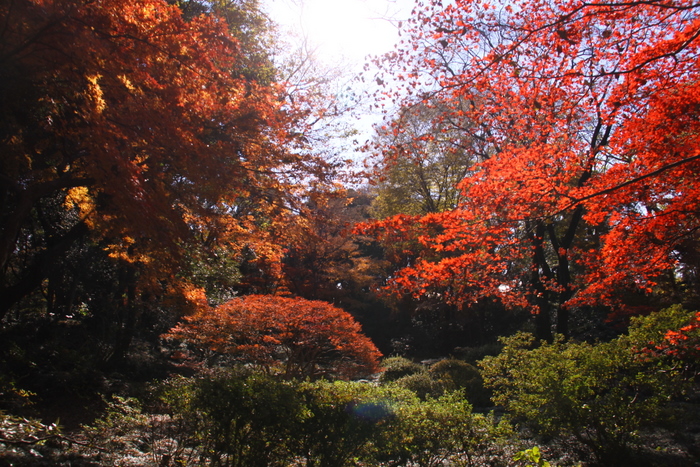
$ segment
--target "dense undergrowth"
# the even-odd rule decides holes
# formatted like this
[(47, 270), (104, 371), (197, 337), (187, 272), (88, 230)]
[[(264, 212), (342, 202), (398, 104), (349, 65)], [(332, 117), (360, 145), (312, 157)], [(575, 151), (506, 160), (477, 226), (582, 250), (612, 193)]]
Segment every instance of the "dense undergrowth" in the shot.
[(106, 408), (98, 418), (76, 430), (63, 432), (59, 426), (9, 414), (0, 415), (0, 465), (53, 465), (76, 466), (128, 465), (159, 466), (292, 466), (323, 467), (362, 466), (482, 466), (578, 465), (694, 466), (700, 458), (700, 408), (697, 385), (699, 336), (694, 314), (675, 307), (633, 321), (628, 334), (605, 343), (539, 342), (524, 332), (502, 339), (502, 352), (473, 363), (451, 357), (426, 366), (399, 356), (384, 360), (384, 371), (376, 381), (290, 380), (242, 366), (203, 369), (189, 376), (175, 375), (148, 384), (132, 394), (114, 394), (105, 398)]

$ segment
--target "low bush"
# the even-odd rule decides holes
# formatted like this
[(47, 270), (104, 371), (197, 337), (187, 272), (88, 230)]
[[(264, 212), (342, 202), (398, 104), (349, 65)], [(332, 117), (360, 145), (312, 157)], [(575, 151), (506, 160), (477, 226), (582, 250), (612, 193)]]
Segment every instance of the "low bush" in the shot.
[(661, 373), (666, 381), (672, 380), (677, 394), (681, 393), (689, 389), (693, 380), (700, 371), (700, 312), (689, 312), (679, 305), (675, 305), (656, 313), (647, 316), (632, 318), (629, 335), (620, 338), (634, 354), (637, 361), (646, 362), (651, 373)]
[(531, 335), (520, 333), (503, 340), (504, 350), (500, 355), (482, 361), (486, 383), (494, 392), (494, 401), (527, 422), (539, 432), (548, 435), (570, 434), (591, 449), (599, 460), (621, 464), (627, 457), (627, 451), (639, 428), (655, 420), (661, 400), (646, 384), (640, 382), (630, 353), (615, 343), (594, 345), (583, 343), (565, 343), (559, 340), (532, 348), (535, 342)]
[(406, 358), (397, 356), (384, 359), (381, 363), (381, 365), (384, 369), (380, 377), (380, 381), (384, 383), (394, 381), (404, 377), (424, 372), (426, 369), (423, 365), (414, 362)]
[[(197, 452), (201, 463), (220, 466), (268, 466), (295, 465), (311, 467), (340, 467), (354, 465), (377, 466), (393, 466), (408, 465), (433, 466), (447, 460), (473, 465), (470, 460), (507, 445), (505, 439), (510, 435), (505, 422), (499, 424), (491, 417), (472, 414), (470, 405), (459, 391), (436, 397), (426, 395), (424, 401), (414, 392), (398, 384), (378, 385), (363, 382), (323, 381), (292, 382), (277, 380), (269, 376), (241, 371), (213, 373), (194, 378), (179, 378), (166, 382), (161, 391), (161, 397), (172, 411), (170, 420), (186, 420), (191, 436), (177, 439), (178, 446), (189, 445), (188, 453)], [(417, 374), (429, 378), (427, 371)]]
[(472, 413), (471, 406), (464, 398), (460, 391), (447, 393), (437, 398), (428, 397), (425, 401), (415, 398), (402, 400), (394, 405), (395, 416), (374, 441), (374, 465), (399, 466), (415, 466), (428, 467), (446, 465), (460, 465), (467, 466), (499, 464), (498, 459), (504, 459), (503, 449), (512, 440), (513, 434), (509, 424), (504, 419), (497, 423), (492, 416), (486, 416)]
[(288, 465), (290, 448), (285, 441), (291, 439), (294, 432), (295, 422), (303, 408), (292, 384), (261, 373), (256, 373), (241, 369), (215, 371), (191, 378), (178, 378), (167, 381), (160, 389), (160, 397), (175, 415), (185, 420), (192, 435), (192, 442), (196, 444), (203, 462), (221, 466), (261, 466)]
[(307, 466), (330, 467), (354, 465), (353, 459), (371, 459), (373, 454), (369, 446), (394, 420), (396, 416), (394, 409), (396, 404), (415, 399), (415, 395), (409, 391), (395, 387), (379, 386), (364, 383), (316, 381), (301, 383), (298, 389), (304, 402), (305, 411), (295, 432), (295, 444), (298, 448), (297, 453)]
[(484, 387), (483, 380), (478, 368), (462, 360), (452, 358), (439, 361), (432, 365), (429, 371), (432, 378), (440, 382), (446, 390), (463, 390), (467, 399), (473, 406), (480, 407), (490, 406), (490, 392)]
[(433, 379), (431, 375), (426, 371), (425, 371), (404, 376), (394, 381), (392, 384), (399, 387), (407, 389), (413, 392), (422, 400), (424, 400), (428, 397), (438, 397), (444, 393), (446, 388), (445, 384), (439, 380)]
[(503, 351), (498, 356), (485, 358), (480, 363), (486, 385), (494, 390), (493, 400), (541, 433), (549, 435), (571, 435), (591, 449), (597, 459), (607, 465), (631, 463), (631, 449), (635, 444), (639, 429), (659, 424), (662, 405), (675, 394), (680, 394), (688, 379), (681, 370), (687, 366), (671, 354), (656, 352), (659, 342), (675, 329), (680, 329), (693, 319), (694, 314), (675, 308), (633, 320), (629, 334), (607, 343), (595, 344), (568, 342), (558, 339), (554, 343), (536, 342), (532, 335), (521, 333), (502, 339)]

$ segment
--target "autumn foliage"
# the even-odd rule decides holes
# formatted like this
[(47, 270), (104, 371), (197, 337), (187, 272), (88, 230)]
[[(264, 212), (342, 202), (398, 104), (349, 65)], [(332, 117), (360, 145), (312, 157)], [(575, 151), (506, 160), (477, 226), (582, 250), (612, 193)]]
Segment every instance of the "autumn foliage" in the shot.
[(287, 378), (308, 376), (317, 377), (326, 373), (349, 377), (371, 374), (378, 370), (378, 359), (382, 356), (372, 342), (361, 333), (360, 325), (346, 312), (326, 302), (270, 295), (250, 295), (231, 300), (215, 308), (202, 307), (197, 314), (188, 317), (166, 335), (170, 338), (180, 339), (201, 349), (206, 349), (231, 356), (237, 361), (259, 365), (270, 370), (277, 367)]
[[(419, 298), (438, 294), (449, 302), (468, 304), (488, 297), (535, 312), (539, 337), (551, 338), (550, 325), (563, 335), (569, 335), (569, 314), (584, 305), (620, 306), (626, 293), (651, 294), (663, 286), (676, 291), (693, 279), (698, 266), (698, 211), (700, 207), (700, 130), (698, 123), (700, 68), (700, 23), (697, 5), (687, 2), (596, 2), (524, 1), (510, 2), (457, 1), (444, 6), (437, 0), (415, 10), (400, 48), (378, 62), (402, 87), (384, 96), (404, 108), (439, 104), (436, 128), (464, 131), (461, 151), (474, 162), (459, 185), (461, 200), (457, 207), (413, 220), (397, 215), (365, 229), (389, 245), (397, 235), (419, 242), (418, 256), (397, 271), (393, 281), (394, 288)], [(399, 148), (381, 141), (375, 149), (392, 158)], [(399, 120), (391, 126), (400, 144), (406, 131)]]
[(700, 360), (700, 312), (688, 313), (689, 317), (682, 326), (676, 326), (664, 332), (662, 336), (656, 336), (656, 339), (650, 339), (647, 344), (643, 352), (647, 355), (658, 356), (663, 356), (681, 361), (694, 368)]
[(690, 355), (697, 357), (700, 353), (700, 341), (699, 337), (700, 325), (700, 312), (697, 312), (691, 324), (685, 326), (676, 331), (670, 329), (665, 336), (665, 340), (660, 349), (669, 348), (669, 352), (685, 353), (686, 358)]
[(0, 98), (3, 104), (0, 116), (0, 188), (2, 192), (0, 222), (0, 317), (45, 281), (47, 273), (72, 245), (89, 234), (102, 243), (101, 248), (134, 279), (128, 282), (130, 307), (141, 297), (173, 292), (187, 279), (172, 273), (194, 258), (208, 261), (225, 256), (232, 262), (278, 262), (283, 252), (276, 239), (280, 229), (304, 209), (298, 198), (309, 182), (321, 191), (325, 180), (333, 174), (332, 163), (308, 155), (300, 138), (306, 113), (285, 100), (285, 86), (272, 80), (271, 65), (251, 43), (259, 39), (245, 35), (245, 23), (232, 32), (226, 21), (212, 12), (235, 9), (235, 2), (196, 2), (201, 14), (184, 13), (178, 6), (164, 0), (106, 1), (24, 0), (0, 4)]

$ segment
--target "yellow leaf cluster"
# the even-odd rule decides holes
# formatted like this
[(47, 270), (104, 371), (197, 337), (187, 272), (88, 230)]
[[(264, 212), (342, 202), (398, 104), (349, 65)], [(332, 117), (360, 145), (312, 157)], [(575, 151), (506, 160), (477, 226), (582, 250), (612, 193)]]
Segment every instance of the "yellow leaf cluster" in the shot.
[(89, 192), (88, 188), (84, 186), (74, 187), (69, 189), (64, 202), (64, 207), (69, 210), (78, 209), (81, 217), (85, 217), (96, 208), (95, 201)]
[(88, 86), (87, 90), (87, 94), (91, 99), (94, 103), (94, 109), (95, 113), (100, 114), (104, 111), (106, 107), (106, 103), (104, 99), (102, 89), (98, 83), (99, 79), (102, 78), (102, 75), (96, 74), (97, 75), (87, 76)]

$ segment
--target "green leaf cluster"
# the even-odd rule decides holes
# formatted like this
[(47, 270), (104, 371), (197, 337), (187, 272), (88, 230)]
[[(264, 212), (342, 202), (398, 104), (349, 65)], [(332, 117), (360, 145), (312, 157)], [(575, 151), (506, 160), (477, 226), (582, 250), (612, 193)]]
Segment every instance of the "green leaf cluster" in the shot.
[(570, 435), (590, 448), (599, 461), (624, 463), (628, 460), (640, 429), (659, 424), (665, 403), (682, 392), (682, 388), (688, 384), (678, 369), (684, 365), (640, 351), (669, 330), (688, 322), (694, 314), (675, 307), (649, 316), (633, 320), (629, 334), (607, 343), (566, 342), (560, 338), (551, 343), (539, 342), (530, 334), (520, 333), (502, 339), (503, 351), (498, 356), (488, 357), (480, 362), (486, 386), (493, 389), (493, 400), (542, 434), (550, 436)]
[(448, 392), (436, 398), (428, 396), (423, 400), (414, 392), (394, 384), (380, 385), (365, 382), (329, 381), (283, 381), (270, 376), (243, 369), (223, 371), (191, 378), (177, 378), (167, 381), (158, 390), (160, 400), (184, 430), (180, 431), (178, 446), (189, 445), (189, 458), (212, 465), (253, 466), (297, 465), (327, 467), (339, 467), (353, 465), (380, 466), (435, 466), (450, 462), (473, 466), (478, 458), (499, 452), (514, 437), (508, 421), (498, 421), (491, 415), (474, 414), (469, 403), (460, 391)]

